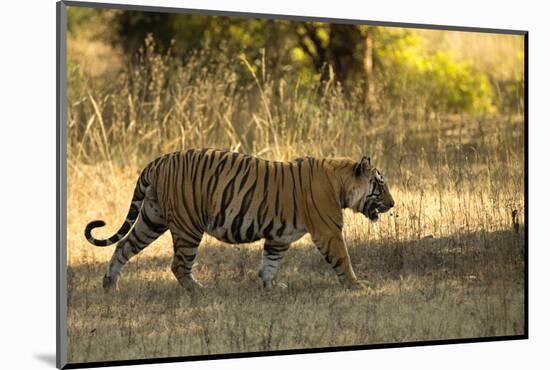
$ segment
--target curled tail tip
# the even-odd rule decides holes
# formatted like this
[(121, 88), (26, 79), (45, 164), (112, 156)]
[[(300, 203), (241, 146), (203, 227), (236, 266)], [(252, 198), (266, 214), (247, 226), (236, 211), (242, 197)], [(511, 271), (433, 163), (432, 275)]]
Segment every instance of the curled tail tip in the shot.
[(95, 221), (91, 221), (86, 227), (86, 230), (90, 230), (96, 228), (105, 226), (106, 224), (104, 221), (100, 220), (93, 220)]
[(96, 220), (87, 224), (85, 231), (85, 236), (88, 241), (92, 244), (96, 246), (104, 246), (108, 245), (107, 240), (98, 240), (94, 238), (91, 234), (91, 231), (96, 228), (102, 227), (106, 225), (104, 221), (100, 220)]

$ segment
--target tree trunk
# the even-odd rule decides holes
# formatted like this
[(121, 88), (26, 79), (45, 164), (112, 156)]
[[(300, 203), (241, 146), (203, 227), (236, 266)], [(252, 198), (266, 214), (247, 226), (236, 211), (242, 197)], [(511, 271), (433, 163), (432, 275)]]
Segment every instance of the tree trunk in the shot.
[(361, 41), (359, 30), (356, 25), (351, 25), (331, 23), (330, 26), (329, 56), (331, 65), (333, 66), (336, 79), (344, 84), (348, 83), (348, 78), (352, 78), (353, 74), (360, 66), (354, 56), (354, 52), (357, 45)]
[(374, 37), (372, 28), (370, 26), (363, 34), (363, 68), (365, 81), (365, 85), (363, 90), (364, 98), (363, 100), (368, 112), (372, 114), (376, 112), (378, 108), (375, 96), (375, 87), (373, 71), (373, 57)]

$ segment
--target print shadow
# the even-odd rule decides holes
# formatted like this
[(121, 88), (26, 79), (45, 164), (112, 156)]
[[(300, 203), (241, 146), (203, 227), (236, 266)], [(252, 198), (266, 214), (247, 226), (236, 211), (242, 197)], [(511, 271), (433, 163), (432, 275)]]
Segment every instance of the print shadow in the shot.
[(53, 353), (42, 353), (40, 354), (34, 354), (33, 357), (45, 364), (49, 366), (54, 367), (56, 366), (56, 355)]

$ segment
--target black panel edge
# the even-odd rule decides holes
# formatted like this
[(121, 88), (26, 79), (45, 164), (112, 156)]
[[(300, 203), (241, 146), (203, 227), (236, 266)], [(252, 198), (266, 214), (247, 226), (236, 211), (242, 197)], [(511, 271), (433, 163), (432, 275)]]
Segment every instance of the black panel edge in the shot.
[(438, 25), (414, 23), (352, 19), (334, 18), (327, 17), (274, 14), (216, 10), (166, 7), (154, 6), (90, 2), (72, 1), (66, 0), (62, 2), (67, 6), (80, 7), (86, 7), (104, 9), (112, 9), (155, 12), (197, 14), (216, 16), (231, 16), (276, 19), (296, 21), (311, 21), (350, 24), (363, 24), (377, 26), (426, 29), (456, 31), (471, 32), (522, 35), (527, 34), (526, 30), (501, 29), (491, 28), (455, 26), (449, 25)]
[(514, 336), (488, 337), (445, 340), (413, 342), (390, 343), (336, 347), (329, 347), (305, 349), (270, 351), (249, 352), (207, 355), (190, 356), (184, 357), (173, 357), (145, 359), (107, 361), (83, 363), (69, 363), (62, 369), (90, 368), (112, 366), (121, 366), (145, 364), (152, 364), (212, 360), (257, 357), (323, 353), (364, 350), (413, 347), (456, 344), (478, 343), (517, 340), (522, 340), (527, 339), (526, 335), (516, 335)]

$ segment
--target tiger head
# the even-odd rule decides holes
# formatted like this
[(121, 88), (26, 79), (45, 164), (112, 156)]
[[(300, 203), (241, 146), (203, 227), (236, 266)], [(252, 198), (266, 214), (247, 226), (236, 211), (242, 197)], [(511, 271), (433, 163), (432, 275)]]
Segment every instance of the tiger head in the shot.
[(348, 191), (349, 207), (355, 211), (362, 213), (372, 221), (375, 222), (379, 219), (377, 214), (387, 212), (395, 205), (395, 203), (388, 186), (382, 174), (375, 168), (371, 164), (370, 158), (363, 157), (360, 162), (354, 164), (353, 169), (353, 177), (350, 188)]

